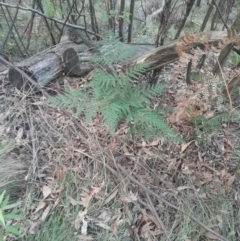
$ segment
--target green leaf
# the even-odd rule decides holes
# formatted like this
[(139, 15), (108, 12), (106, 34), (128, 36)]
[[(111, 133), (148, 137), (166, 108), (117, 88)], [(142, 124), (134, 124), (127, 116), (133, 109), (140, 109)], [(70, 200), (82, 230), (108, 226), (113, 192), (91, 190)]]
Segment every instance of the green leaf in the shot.
[(4, 227), (5, 225), (4, 215), (1, 209), (0, 210), (0, 222), (1, 222)]
[(14, 219), (15, 220), (19, 220), (25, 218), (21, 215), (18, 215), (10, 213), (11, 214), (8, 214), (4, 215), (5, 220)]
[(47, 17), (52, 18), (54, 17), (55, 9), (53, 4), (51, 0), (42, 0), (42, 5), (44, 13)]
[(18, 225), (5, 225), (4, 228), (8, 233), (10, 233), (14, 234), (18, 236), (19, 234), (19, 230), (20, 226)]
[(2, 205), (0, 205), (2, 209), (6, 206), (9, 201), (9, 194), (4, 200), (2, 203)]
[(2, 210), (6, 210), (14, 208), (20, 205), (21, 203), (22, 202), (18, 202), (16, 203), (15, 203), (8, 205), (4, 207), (2, 207)]
[(0, 204), (1, 206), (5, 193), (5, 189), (2, 194), (0, 196)]

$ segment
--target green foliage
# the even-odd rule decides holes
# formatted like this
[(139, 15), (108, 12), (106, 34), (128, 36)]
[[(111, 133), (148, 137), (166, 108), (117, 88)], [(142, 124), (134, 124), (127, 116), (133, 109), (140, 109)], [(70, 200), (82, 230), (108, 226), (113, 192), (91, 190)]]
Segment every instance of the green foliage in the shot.
[(233, 64), (237, 65), (240, 61), (240, 55), (233, 51), (231, 51), (230, 56), (230, 58), (233, 63)]
[[(101, 68), (96, 68), (92, 74), (92, 80), (86, 87), (85, 91), (77, 90), (72, 90), (66, 93), (51, 98), (46, 102), (62, 108), (76, 109), (76, 115), (85, 114), (87, 124), (97, 112), (101, 112), (103, 116), (102, 122), (107, 126), (110, 133), (114, 134), (119, 123), (125, 120), (130, 126), (129, 134), (136, 133), (137, 138), (144, 134), (146, 138), (161, 136), (176, 141), (182, 141), (167, 125), (156, 111), (149, 108), (151, 100), (166, 89), (169, 85), (161, 83), (151, 86), (147, 84), (139, 85), (141, 84), (134, 85), (132, 82), (133, 79), (137, 80), (146, 70), (152, 63), (142, 63), (129, 67), (124, 71), (109, 71), (113, 68), (113, 64), (123, 61), (132, 54), (132, 49), (125, 51), (125, 46), (109, 32), (103, 41), (104, 47), (100, 48), (107, 48), (102, 51), (101, 56), (96, 56), (92, 59), (96, 63), (104, 66)], [(108, 71), (105, 69), (111, 69)]]
[(20, 241), (74, 241), (79, 240), (78, 235), (75, 234), (73, 229), (71, 228), (71, 224), (66, 216), (70, 214), (66, 214), (65, 210), (58, 207), (57, 206), (57, 211), (54, 210), (54, 211), (50, 213), (48, 219), (41, 225), (39, 230), (34, 234), (29, 234), (25, 237), (17, 239)]
[[(0, 227), (4, 230), (2, 235), (2, 237), (0, 233), (0, 241), (2, 241), (4, 237), (8, 235), (9, 234), (19, 235), (19, 230), (20, 226), (18, 225), (7, 225), (6, 222), (8, 220), (18, 220), (24, 218), (18, 214), (19, 212), (19, 210), (18, 209), (12, 210), (20, 205), (20, 202), (9, 204), (9, 194), (4, 200), (5, 190), (0, 196)], [(13, 211), (8, 211), (11, 210)]]
[(199, 134), (202, 133), (203, 135), (219, 128), (222, 122), (231, 121), (239, 121), (239, 114), (236, 112), (229, 116), (229, 113), (227, 112), (222, 112), (212, 116), (214, 117), (207, 118), (202, 115), (195, 116), (191, 118), (191, 120), (195, 125)]
[(129, 19), (129, 15), (131, 15), (127, 12), (123, 12), (123, 13), (124, 14), (119, 16), (128, 24), (130, 24), (131, 23)]
[(42, 5), (44, 12), (46, 16), (51, 18), (54, 17), (55, 9), (55, 8), (52, 1), (50, 0), (42, 0)]

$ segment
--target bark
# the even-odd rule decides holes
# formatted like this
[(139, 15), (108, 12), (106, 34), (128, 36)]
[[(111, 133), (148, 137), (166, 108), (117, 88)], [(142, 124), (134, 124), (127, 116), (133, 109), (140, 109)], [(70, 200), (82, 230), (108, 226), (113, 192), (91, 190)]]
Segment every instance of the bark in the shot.
[[(74, 44), (70, 42), (66, 43), (62, 43), (35, 56), (29, 58), (17, 64), (16, 65), (22, 69), (25, 73), (32, 77), (40, 86), (44, 86), (51, 81), (62, 75), (63, 71), (66, 75), (73, 76), (83, 76), (91, 71), (94, 67), (89, 61), (93, 53), (89, 51), (87, 46)], [(157, 69), (168, 64), (178, 60), (179, 56), (175, 50), (178, 42), (177, 40), (166, 45), (156, 48), (152, 45), (130, 44), (125, 44), (123, 51), (127, 51), (134, 46), (137, 48), (133, 56), (122, 64), (123, 68), (147, 61), (153, 61), (153, 64), (149, 67), (148, 71)], [(16, 74), (16, 70), (10, 68), (8, 72), (10, 82), (19, 89), (24, 85), (24, 80), (20, 74)], [(216, 44), (227, 36), (227, 31), (220, 31), (216, 32), (212, 32), (209, 44)], [(189, 52), (196, 47), (205, 48), (204, 44), (200, 42), (193, 42), (185, 46), (185, 51)], [(99, 50), (104, 49), (105, 46), (101, 46)]]

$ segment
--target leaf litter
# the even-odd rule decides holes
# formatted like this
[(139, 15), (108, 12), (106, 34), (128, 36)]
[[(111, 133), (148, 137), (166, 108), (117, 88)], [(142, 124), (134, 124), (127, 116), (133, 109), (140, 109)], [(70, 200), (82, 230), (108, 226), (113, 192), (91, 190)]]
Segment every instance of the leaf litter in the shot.
[[(226, 173), (224, 162), (226, 153), (224, 141), (225, 131), (218, 130), (212, 133), (205, 142), (194, 140), (195, 132), (194, 126), (189, 122), (189, 113), (185, 114), (184, 109), (175, 110), (168, 120), (173, 129), (185, 138), (186, 144), (181, 145), (170, 143), (161, 139), (147, 141), (143, 139), (137, 140), (131, 139), (127, 142), (124, 136), (128, 127), (122, 122), (115, 136), (110, 136), (100, 121), (102, 117), (99, 112), (89, 125), (84, 124), (80, 116), (78, 121), (84, 125), (88, 132), (89, 136), (85, 137), (75, 124), (73, 120), (56, 108), (41, 105), (38, 94), (32, 94), (36, 101), (34, 105), (23, 95), (18, 97), (27, 108), (15, 105), (9, 99), (5, 99), (3, 105), (12, 107), (11, 112), (5, 110), (4, 128), (0, 130), (19, 145), (19, 150), (14, 149), (12, 153), (26, 160), (32, 160), (34, 156), (38, 157), (35, 174), (30, 167), (29, 172), (36, 175), (27, 175), (29, 184), (34, 183), (34, 189), (35, 197), (27, 203), (27, 194), (21, 198), (26, 201), (26, 208), (25, 215), (28, 221), (28, 225), (23, 232), (34, 234), (42, 227), (48, 218), (55, 210), (59, 209), (63, 211), (70, 228), (79, 240), (100, 240), (104, 232), (123, 240), (128, 237), (144, 240), (164, 240), (165, 235), (148, 203), (144, 190), (130, 181), (123, 173), (120, 177), (111, 172), (108, 166), (117, 173), (119, 172), (118, 164), (124, 168), (135, 178), (155, 193), (163, 196), (166, 200), (189, 213), (193, 213), (201, 219), (202, 215), (208, 218), (200, 220), (221, 233), (223, 229), (226, 215), (230, 219), (231, 207), (235, 207), (233, 215), (239, 212), (240, 168), (237, 160), (231, 154), (240, 150), (240, 137), (234, 131), (234, 122), (227, 144), (231, 150), (228, 169)], [(150, 195), (155, 208), (165, 227), (171, 234), (172, 239), (177, 238), (184, 228), (184, 215), (173, 209)], [(179, 80), (174, 86), (161, 97), (157, 99), (155, 105), (159, 107), (169, 106), (178, 102), (185, 93), (187, 97), (192, 90), (184, 91), (183, 81)], [(213, 240), (217, 237), (209, 231), (202, 230), (202, 236), (207, 240)], [(36, 148), (33, 153), (31, 130), (35, 130)], [(189, 231), (189, 235), (182, 236), (183, 240), (194, 240), (194, 232)], [(234, 216), (235, 235), (238, 235), (238, 219)], [(33, 117), (34, 129), (29, 123), (28, 118), (30, 110)], [(59, 92), (64, 91), (64, 83), (60, 83), (58, 87)], [(192, 224), (192, 230), (199, 230), (200, 226)], [(9, 95), (15, 96), (15, 90), (10, 89)], [(72, 80), (67, 85), (79, 86)], [(66, 207), (66, 199), (71, 204), (68, 210)], [(199, 111), (204, 110), (209, 106), (201, 106)], [(191, 107), (196, 106), (196, 102), (191, 102)], [(225, 184), (228, 191), (227, 195), (224, 190)], [(17, 114), (14, 122), (12, 115)], [(178, 109), (182, 105), (176, 105)], [(229, 207), (224, 207), (228, 203)], [(219, 207), (220, 211), (215, 208)]]

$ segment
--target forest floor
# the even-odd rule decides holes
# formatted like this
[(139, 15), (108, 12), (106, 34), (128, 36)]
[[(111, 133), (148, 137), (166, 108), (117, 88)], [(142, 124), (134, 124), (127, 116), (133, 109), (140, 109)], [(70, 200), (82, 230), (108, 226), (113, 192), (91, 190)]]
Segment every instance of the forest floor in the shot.
[[(23, 163), (27, 171), (24, 176), (26, 189), (21, 195), (22, 205), (25, 218), (21, 223), (21, 238), (10, 237), (6, 240), (53, 240), (57, 241), (88, 240), (184, 240), (228, 240), (235, 241), (240, 240), (240, 156), (234, 155), (240, 151), (240, 134), (239, 123), (231, 122), (228, 129), (227, 123), (222, 123), (220, 127), (210, 133), (200, 136), (195, 125), (185, 118), (173, 118), (173, 114), (165, 114), (167, 120), (172, 129), (176, 131), (185, 140), (186, 144), (178, 144), (159, 139), (147, 141), (143, 139), (138, 140), (124, 138), (128, 127), (124, 123), (120, 123), (115, 136), (110, 136), (105, 126), (101, 124), (101, 114), (97, 115), (87, 127), (80, 118), (68, 117), (60, 109), (45, 105), (41, 93), (23, 93), (12, 88), (7, 80), (1, 83), (0, 95), (1, 117), (1, 131), (5, 136), (16, 143), (15, 147), (9, 153), (9, 157)], [(184, 89), (188, 88), (183, 80), (179, 79), (162, 95), (155, 100), (153, 105), (160, 110), (170, 106), (176, 107), (178, 103), (177, 95)], [(46, 89), (50, 94), (53, 90), (61, 93), (70, 88), (81, 88), (84, 79), (62, 77), (49, 85)], [(87, 136), (76, 126), (76, 121), (87, 129)], [(159, 77), (168, 81), (169, 68)]]

